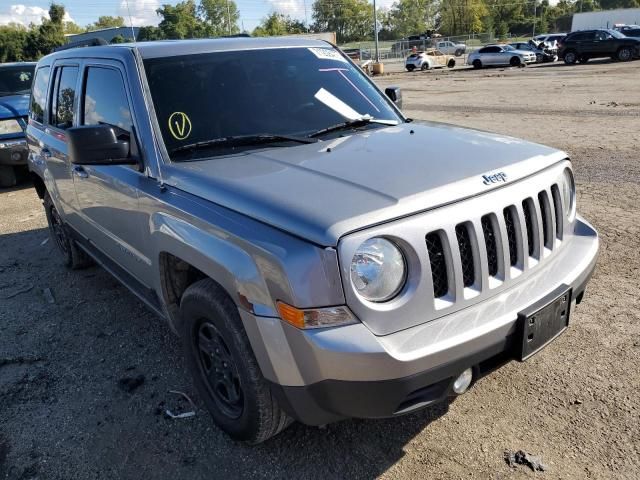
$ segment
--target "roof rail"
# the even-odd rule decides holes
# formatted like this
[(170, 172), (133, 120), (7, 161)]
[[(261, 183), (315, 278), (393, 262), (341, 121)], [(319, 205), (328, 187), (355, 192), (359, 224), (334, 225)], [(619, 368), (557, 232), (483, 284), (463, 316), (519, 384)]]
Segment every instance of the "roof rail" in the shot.
[(76, 48), (109, 45), (104, 39), (98, 37), (94, 37), (94, 38), (72, 42), (58, 47), (52, 51), (56, 52)]

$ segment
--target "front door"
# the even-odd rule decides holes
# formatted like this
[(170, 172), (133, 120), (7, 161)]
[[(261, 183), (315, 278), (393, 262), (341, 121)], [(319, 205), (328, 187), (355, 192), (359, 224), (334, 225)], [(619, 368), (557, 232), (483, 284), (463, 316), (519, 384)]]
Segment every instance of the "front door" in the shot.
[[(145, 231), (145, 215), (141, 214), (138, 201), (139, 184), (147, 179), (136, 165), (120, 165), (96, 166), (82, 165), (82, 159), (74, 159), (74, 183), (79, 205), (81, 221), (80, 232), (95, 244), (103, 255), (123, 269), (143, 286), (148, 286), (144, 280), (148, 278), (151, 262), (144, 252), (148, 234), (148, 226)], [(83, 66), (82, 90), (80, 97), (80, 125), (108, 124), (116, 127), (122, 139), (130, 142), (132, 156), (139, 158), (133, 124), (132, 112), (125, 81), (125, 73), (118, 62), (102, 63), (98, 65), (88, 63)]]

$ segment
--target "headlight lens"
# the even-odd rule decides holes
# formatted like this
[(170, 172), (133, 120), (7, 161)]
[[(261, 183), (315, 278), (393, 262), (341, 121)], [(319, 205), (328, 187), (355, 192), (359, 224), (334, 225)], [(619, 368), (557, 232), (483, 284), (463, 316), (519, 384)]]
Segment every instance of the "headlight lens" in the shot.
[(564, 178), (562, 184), (562, 192), (563, 212), (565, 216), (569, 221), (573, 221), (576, 212), (575, 195), (576, 195), (574, 178), (571, 170), (568, 168), (564, 170)]
[(350, 274), (352, 283), (358, 294), (367, 300), (375, 302), (381, 302), (389, 300), (398, 294), (404, 285), (406, 278), (406, 266), (403, 254), (395, 244), (385, 238), (375, 237), (363, 242), (355, 253), (351, 263)]
[(22, 133), (23, 131), (22, 127), (16, 119), (11, 119), (7, 120), (0, 120), (0, 135), (19, 133)]

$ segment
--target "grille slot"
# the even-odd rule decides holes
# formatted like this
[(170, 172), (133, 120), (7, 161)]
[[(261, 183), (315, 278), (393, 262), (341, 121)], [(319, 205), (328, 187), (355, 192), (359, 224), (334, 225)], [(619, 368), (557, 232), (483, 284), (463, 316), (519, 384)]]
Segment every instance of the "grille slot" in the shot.
[(473, 252), (473, 248), (469, 231), (469, 227), (465, 222), (456, 226), (456, 234), (460, 255), (464, 287), (470, 287), (474, 284), (475, 278), (475, 270)]
[(544, 246), (549, 249), (553, 249), (553, 234), (549, 209), (550, 209), (548, 197), (546, 191), (542, 191), (538, 193), (538, 198), (540, 209), (542, 225)]
[(495, 277), (498, 272), (498, 257), (496, 237), (494, 226), (491, 215), (487, 214), (481, 218), (481, 222), (487, 255), (488, 271), (489, 275)]
[(557, 184), (553, 184), (551, 188), (554, 212), (555, 212), (555, 224), (556, 238), (562, 239), (563, 227), (563, 219), (561, 201), (559, 189)]
[(432, 232), (426, 235), (426, 243), (430, 262), (433, 285), (434, 297), (439, 298), (443, 297), (448, 293), (449, 289), (446, 260), (441, 235), (439, 232)]
[(532, 206), (532, 201), (529, 197), (522, 202), (522, 203), (528, 243), (528, 254), (530, 257), (534, 257), (535, 247), (536, 233), (538, 233), (534, 231), (534, 218), (535, 212)]
[(508, 207), (503, 210), (506, 229), (509, 248), (510, 264), (512, 266), (516, 266), (518, 260), (517, 241), (517, 237), (514, 211), (514, 207)]

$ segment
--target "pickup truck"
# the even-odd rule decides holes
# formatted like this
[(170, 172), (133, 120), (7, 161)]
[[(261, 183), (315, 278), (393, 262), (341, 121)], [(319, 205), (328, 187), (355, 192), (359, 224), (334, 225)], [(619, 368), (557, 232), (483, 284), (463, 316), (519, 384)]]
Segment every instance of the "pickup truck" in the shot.
[(29, 167), (64, 265), (77, 269), (96, 261), (129, 288), (181, 337), (187, 364), (198, 391), (216, 424), (233, 438), (254, 444), (269, 439), (295, 420), (317, 426), (349, 417), (376, 418), (400, 416), (462, 394), (493, 367), (512, 359), (524, 361), (567, 329), (575, 306), (581, 302), (598, 254), (598, 233), (577, 212), (572, 165), (564, 152), (509, 137), (438, 123), (412, 121), (401, 113), (401, 90), (391, 86), (383, 93), (347, 56), (328, 43), (302, 38), (228, 38), (144, 43), (69, 49), (44, 57), (37, 64), (27, 136), (30, 150)]
[(28, 150), (25, 138), (25, 133), (29, 100), (29, 94), (36, 62), (0, 63), (0, 187), (12, 187), (17, 183), (19, 169), (26, 171)]

